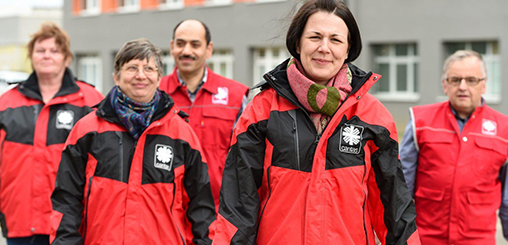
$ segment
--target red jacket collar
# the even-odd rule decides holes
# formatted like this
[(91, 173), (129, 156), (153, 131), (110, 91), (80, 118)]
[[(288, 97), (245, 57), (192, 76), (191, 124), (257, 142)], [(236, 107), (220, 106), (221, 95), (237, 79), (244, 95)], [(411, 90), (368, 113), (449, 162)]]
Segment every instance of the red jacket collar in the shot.
[[(177, 67), (175, 67), (172, 74), (167, 76), (163, 78), (163, 84), (165, 84), (167, 90), (166, 90), (169, 94), (173, 94), (177, 89), (183, 86), (184, 85), (181, 85), (178, 79), (177, 71)], [(206, 67), (207, 71), (207, 79), (201, 89), (203, 89), (211, 93), (212, 94), (217, 94), (218, 92), (217, 84), (214, 82), (215, 76), (215, 75), (211, 69), (208, 66)]]

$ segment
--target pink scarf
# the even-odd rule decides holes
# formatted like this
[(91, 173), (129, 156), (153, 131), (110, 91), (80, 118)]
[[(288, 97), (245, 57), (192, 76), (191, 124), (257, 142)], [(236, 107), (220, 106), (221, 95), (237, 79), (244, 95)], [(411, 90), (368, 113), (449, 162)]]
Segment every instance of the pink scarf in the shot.
[(330, 119), (347, 96), (352, 91), (351, 82), (352, 76), (347, 64), (344, 64), (337, 74), (329, 80), (326, 86), (320, 85), (309, 79), (306, 75), (300, 62), (294, 58), (291, 58), (287, 68), (287, 74), (290, 86), (292, 90), (300, 102), (310, 114), (310, 117), (315, 126), (318, 133), (320, 134), (326, 126)]

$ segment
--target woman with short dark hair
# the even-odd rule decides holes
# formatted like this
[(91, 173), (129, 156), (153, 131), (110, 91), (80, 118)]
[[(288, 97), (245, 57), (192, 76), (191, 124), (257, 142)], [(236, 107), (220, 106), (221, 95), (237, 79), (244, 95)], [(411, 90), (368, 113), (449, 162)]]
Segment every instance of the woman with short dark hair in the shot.
[(377, 239), (383, 244), (420, 244), (415, 221), (415, 208), (403, 177), (398, 158), (397, 132), (391, 115), (381, 103), (367, 92), (379, 80), (380, 75), (362, 71), (351, 63), (361, 52), (361, 39), (355, 19), (345, 4), (339, 0), (309, 0), (301, 7), (289, 27), (286, 42), (288, 50), (294, 56), (264, 75), (265, 82), (258, 86), (263, 90), (254, 98), (244, 111), (235, 128), (231, 148), (225, 164), (214, 244), (309, 244), (376, 244)]
[(34, 244), (38, 245), (49, 244), (51, 204), (50, 197), (54, 187), (56, 173), (61, 156), (62, 147), (71, 129), (79, 119), (92, 111), (91, 107), (103, 99), (103, 95), (91, 85), (76, 79), (68, 67), (73, 57), (70, 51), (70, 39), (65, 31), (52, 22), (45, 22), (37, 32), (33, 34), (27, 46), (28, 50), (28, 57), (31, 61), (33, 71), (29, 78), (3, 94), (0, 98), (0, 220), (3, 235), (7, 238), (7, 245), (15, 245)]
[(51, 199), (53, 204), (52, 225), (52, 244), (72, 245), (85, 244), (211, 244), (209, 226), (215, 219), (215, 210), (206, 163), (202, 160), (201, 148), (197, 137), (167, 94), (158, 89), (162, 74), (162, 64), (161, 51), (146, 39), (137, 39), (126, 43), (118, 52), (115, 59), (113, 79), (116, 85), (98, 106), (96, 113), (92, 113), (78, 122), (65, 144), (60, 167), (57, 174), (56, 187)]

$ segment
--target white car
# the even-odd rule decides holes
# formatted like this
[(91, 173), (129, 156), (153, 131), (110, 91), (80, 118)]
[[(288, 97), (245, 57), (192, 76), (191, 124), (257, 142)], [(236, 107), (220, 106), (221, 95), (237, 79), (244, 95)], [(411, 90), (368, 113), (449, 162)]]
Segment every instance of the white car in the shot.
[(29, 76), (30, 74), (23, 72), (12, 71), (4, 70), (0, 70), (0, 94), (4, 93), (4, 92), (13, 87), (17, 85), (11, 83), (15, 83), (20, 82), (26, 80)]

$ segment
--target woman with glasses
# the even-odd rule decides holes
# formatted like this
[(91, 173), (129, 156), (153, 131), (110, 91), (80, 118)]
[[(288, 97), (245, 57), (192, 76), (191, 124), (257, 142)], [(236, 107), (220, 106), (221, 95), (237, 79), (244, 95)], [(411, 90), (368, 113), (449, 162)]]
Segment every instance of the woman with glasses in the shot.
[(50, 197), (54, 187), (55, 179), (64, 143), (70, 131), (78, 120), (92, 111), (91, 107), (103, 99), (103, 95), (91, 85), (76, 79), (68, 67), (73, 58), (70, 48), (70, 39), (65, 31), (52, 22), (45, 22), (37, 32), (33, 34), (27, 46), (29, 58), (34, 72), (27, 79), (3, 94), (0, 98), (0, 221), (2, 233), (7, 239), (7, 245), (16, 245), (33, 244), (40, 245), (49, 244), (51, 204)]
[(362, 71), (351, 63), (359, 56), (361, 49), (361, 38), (355, 19), (345, 4), (339, 0), (310, 0), (305, 2), (295, 15), (287, 33), (286, 45), (292, 57), (264, 75), (265, 82), (260, 85), (262, 91), (247, 106), (236, 126), (230, 151), (225, 164), (214, 244), (308, 244), (376, 244), (376, 238), (383, 244), (420, 244), (415, 222), (415, 208), (399, 166), (397, 136), (392, 116), (382, 104), (367, 92), (373, 84), (379, 80), (380, 75)]
[(52, 198), (53, 207), (52, 224), (54, 244), (210, 244), (209, 226), (215, 219), (215, 209), (205, 162), (202, 156), (199, 141), (174, 104), (172, 99), (158, 88), (162, 73), (161, 51), (146, 39), (138, 39), (126, 43), (118, 52), (115, 59), (113, 79), (116, 85), (98, 106), (97, 111), (79, 121), (66, 142)]

